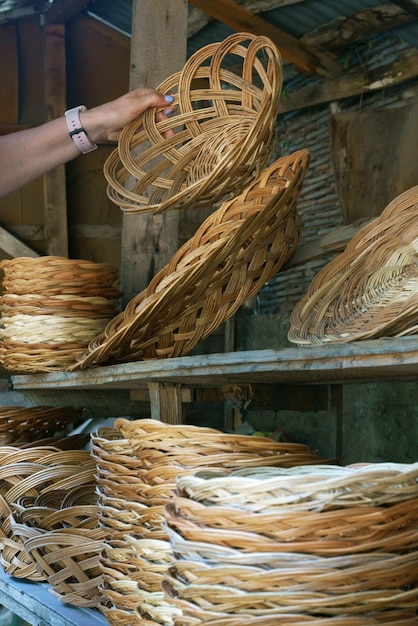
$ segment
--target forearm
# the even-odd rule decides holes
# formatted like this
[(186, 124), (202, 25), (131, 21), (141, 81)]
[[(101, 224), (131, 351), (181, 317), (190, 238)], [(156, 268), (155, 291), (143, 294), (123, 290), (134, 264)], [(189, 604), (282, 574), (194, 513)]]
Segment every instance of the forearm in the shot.
[(60, 118), (40, 126), (0, 137), (0, 196), (3, 196), (23, 186), (59, 165), (77, 157), (80, 153), (69, 135), (65, 119)]
[[(70, 136), (66, 120), (64, 116), (40, 126), (0, 137), (0, 197), (12, 192), (51, 170), (57, 166), (65, 163), (80, 155), (80, 151)], [(79, 120), (91, 143), (116, 142), (124, 126), (134, 120), (149, 107), (156, 107), (156, 120), (164, 119), (171, 110), (167, 105), (173, 102), (173, 97), (169, 95), (164, 96), (146, 88), (139, 88), (115, 100), (96, 107), (79, 112)]]

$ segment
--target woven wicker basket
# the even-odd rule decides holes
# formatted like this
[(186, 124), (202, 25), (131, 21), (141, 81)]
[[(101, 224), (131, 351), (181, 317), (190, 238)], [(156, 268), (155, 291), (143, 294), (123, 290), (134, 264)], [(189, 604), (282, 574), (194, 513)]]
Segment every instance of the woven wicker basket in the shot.
[[(104, 174), (109, 184), (108, 191), (109, 197), (126, 212), (136, 213), (147, 211), (159, 212), (168, 209), (207, 207), (238, 193), (262, 170), (271, 156), (275, 141), (275, 126), (282, 83), (281, 56), (275, 45), (266, 37), (256, 37), (247, 33), (236, 33), (223, 41), (205, 46), (191, 56), (181, 71), (168, 78), (157, 87), (157, 92), (174, 94), (174, 113), (166, 120), (157, 123), (154, 109), (150, 109), (123, 130), (116, 150), (111, 155), (104, 166)], [(229, 68), (234, 64), (234, 72)]]
[(62, 257), (48, 256), (35, 258), (19, 258), (1, 261), (0, 266), (4, 274), (2, 284), (4, 292), (0, 300), (0, 361), (5, 368), (11, 371), (35, 372), (65, 369), (88, 344), (120, 310), (119, 299), (121, 294), (115, 285), (117, 270), (110, 265), (78, 260), (70, 260)]
[(186, 476), (200, 468), (231, 468), (270, 465), (289, 466), (306, 463), (321, 463), (321, 459), (305, 445), (294, 443), (280, 443), (261, 438), (226, 434), (215, 429), (184, 425), (178, 426), (147, 419), (133, 420), (118, 418), (115, 422), (115, 429), (101, 429), (92, 435), (91, 451), (97, 465), (97, 482), (100, 495), (99, 521), (106, 534), (101, 562), (104, 573), (103, 595), (122, 615), (128, 624), (143, 624), (142, 620), (148, 620), (152, 623), (171, 624), (177, 621), (179, 609), (165, 598), (162, 586), (165, 574), (172, 562), (172, 552), (164, 522), (164, 507), (171, 502), (177, 476)]
[(418, 608), (418, 572), (414, 566), (418, 553), (418, 465), (388, 464), (362, 464), (342, 468), (338, 466), (308, 466), (292, 468), (249, 468), (231, 473), (209, 471), (177, 478), (177, 491), (166, 510), (166, 523), (174, 560), (165, 576), (163, 586), (173, 603), (183, 614), (177, 623), (186, 625), (211, 624), (234, 624), (238, 618), (254, 623), (301, 623), (324, 624), (327, 618), (329, 623), (361, 625), (370, 623), (411, 624)]
[(0, 447), (0, 500), (1, 516), (0, 561), (5, 572), (18, 578), (25, 578), (33, 580), (43, 580), (46, 576), (41, 573), (24, 547), (24, 542), (27, 538), (36, 536), (41, 532), (40, 528), (22, 524), (17, 531), (16, 521), (12, 516), (19, 513), (21, 498), (36, 498), (43, 494), (45, 498), (49, 494), (54, 502), (59, 492), (62, 501), (62, 489), (67, 493), (86, 484), (90, 486), (95, 485), (95, 464), (89, 452), (84, 450), (67, 450), (63, 451), (53, 447), (39, 446), (27, 449), (10, 447)]
[(158, 273), (145, 290), (130, 301), (124, 311), (109, 323), (102, 334), (92, 341), (87, 352), (78, 357), (78, 363), (68, 369), (83, 369), (96, 364), (154, 358), (178, 357), (186, 354), (199, 342), (235, 313), (245, 300), (251, 297), (277, 272), (296, 249), (300, 236), (300, 223), (296, 208), (296, 204), (309, 163), (309, 151), (301, 150), (289, 156), (280, 158), (261, 174), (242, 195), (225, 203), (204, 222), (193, 237), (175, 254), (169, 264)]
[(100, 564), (100, 555), (104, 533), (102, 529), (76, 528), (64, 528), (64, 529), (45, 532), (36, 537), (27, 539), (24, 544), (26, 551), (31, 555), (40, 571), (44, 573), (52, 588), (52, 592), (63, 602), (86, 607), (97, 607), (100, 600), (100, 588), (103, 579)]
[(52, 437), (56, 433), (60, 432), (72, 424), (82, 419), (85, 409), (67, 406), (61, 407), (44, 406), (28, 407), (6, 406), (0, 408), (0, 445), (11, 445), (15, 446), (27, 443), (31, 443), (36, 439)]
[(382, 337), (415, 334), (418, 329), (416, 312), (418, 299), (418, 264), (417, 260), (418, 242), (418, 227), (416, 217), (418, 205), (418, 185), (401, 194), (388, 205), (380, 216), (362, 228), (352, 239), (344, 251), (324, 267), (314, 278), (307, 292), (292, 311), (288, 336), (290, 341), (304, 346), (326, 343), (338, 343)]

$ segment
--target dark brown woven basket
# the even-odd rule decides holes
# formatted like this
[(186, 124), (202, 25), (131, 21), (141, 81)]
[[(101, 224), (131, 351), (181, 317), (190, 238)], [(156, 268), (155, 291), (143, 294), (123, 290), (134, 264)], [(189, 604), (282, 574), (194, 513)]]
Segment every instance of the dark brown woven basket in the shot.
[(32, 442), (37, 439), (50, 437), (82, 419), (85, 409), (67, 406), (62, 407), (42, 406), (28, 407), (10, 406), (0, 407), (0, 445), (12, 445), (14, 446)]
[(158, 273), (145, 290), (130, 301), (123, 312), (111, 321), (100, 335), (90, 343), (89, 350), (78, 357), (78, 362), (68, 369), (82, 369), (102, 363), (131, 361), (142, 359), (184, 356), (199, 342), (235, 313), (245, 300), (253, 296), (277, 272), (296, 249), (300, 236), (300, 220), (295, 207), (309, 163), (309, 151), (301, 150), (289, 156), (280, 158), (267, 169), (239, 196), (225, 203), (204, 222), (193, 237), (175, 254), (169, 264)]
[(190, 57), (181, 71), (168, 78), (156, 88), (161, 93), (172, 93), (174, 97), (174, 112), (167, 120), (156, 122), (155, 109), (151, 108), (122, 131), (117, 149), (111, 155), (104, 166), (104, 174), (108, 182), (108, 196), (126, 212), (137, 213), (147, 211), (159, 212), (168, 209), (207, 207), (241, 192), (264, 167), (271, 156), (275, 142), (275, 126), (282, 83), (281, 55), (273, 42), (265, 36), (257, 37), (248, 33), (235, 33), (224, 40), (201, 48)]

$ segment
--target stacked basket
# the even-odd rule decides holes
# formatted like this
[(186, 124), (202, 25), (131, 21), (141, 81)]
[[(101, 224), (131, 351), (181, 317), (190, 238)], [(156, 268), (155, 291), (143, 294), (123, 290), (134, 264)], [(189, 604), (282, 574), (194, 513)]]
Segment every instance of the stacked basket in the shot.
[(164, 587), (173, 603), (184, 614), (176, 622), (176, 626), (237, 626), (241, 624), (269, 626), (280, 624), (323, 626), (364, 626), (375, 624), (398, 626), (416, 623), (418, 604), (418, 464), (405, 465), (387, 463), (342, 467), (333, 466), (299, 467), (287, 469), (273, 468), (242, 470), (231, 474), (207, 472), (177, 478), (177, 493), (166, 510), (166, 521), (173, 553), (173, 563), (166, 575)]
[(49, 582), (54, 592), (62, 601), (83, 606), (96, 606), (98, 601), (98, 585), (101, 580), (101, 571), (99, 565), (99, 554), (103, 533), (98, 527), (95, 488), (95, 464), (88, 450), (62, 450), (49, 446), (39, 446), (25, 449), (3, 446), (0, 450), (0, 501), (1, 505), (0, 548), (0, 562), (5, 572), (17, 578)]
[(172, 624), (179, 616), (179, 611), (164, 594), (163, 586), (164, 576), (172, 561), (172, 551), (164, 525), (164, 507), (170, 503), (175, 486), (176, 477), (190, 474), (207, 467), (232, 469), (266, 465), (289, 466), (320, 463), (319, 457), (305, 445), (293, 443), (278, 443), (269, 439), (225, 434), (214, 429), (183, 425), (170, 425), (154, 420), (130, 420), (119, 418), (115, 423), (116, 430), (103, 430), (92, 434), (92, 452), (97, 464), (98, 488), (101, 496), (99, 504), (99, 518), (101, 526), (107, 532), (102, 558), (104, 577), (103, 597), (111, 602), (113, 609), (104, 608), (104, 612), (110, 624)]
[(120, 291), (115, 285), (117, 270), (110, 265), (53, 256), (33, 258), (25, 257), (1, 261), (0, 266), (4, 274), (2, 282), (3, 294), (0, 300), (0, 362), (9, 371), (34, 372), (64, 369), (75, 360), (76, 355), (86, 348), (90, 340), (100, 333), (119, 310)]
[(10, 406), (0, 407), (0, 446), (10, 445), (17, 446), (32, 444), (36, 441), (53, 438), (55, 434), (62, 431), (82, 418), (86, 409), (67, 406), (63, 407), (41, 406), (30, 407)]

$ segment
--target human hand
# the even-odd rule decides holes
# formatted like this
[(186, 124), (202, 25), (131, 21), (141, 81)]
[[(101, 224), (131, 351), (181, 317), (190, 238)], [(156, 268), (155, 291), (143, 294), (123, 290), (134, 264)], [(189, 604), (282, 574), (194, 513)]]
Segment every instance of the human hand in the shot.
[(170, 105), (173, 101), (173, 97), (169, 95), (162, 95), (149, 88), (137, 88), (112, 101), (96, 107), (80, 112), (80, 120), (87, 133), (90, 140), (95, 143), (102, 143), (108, 141), (113, 142), (117, 141), (123, 128), (135, 119), (150, 107), (161, 107), (161, 110), (155, 115), (158, 121), (164, 120), (172, 110)]

